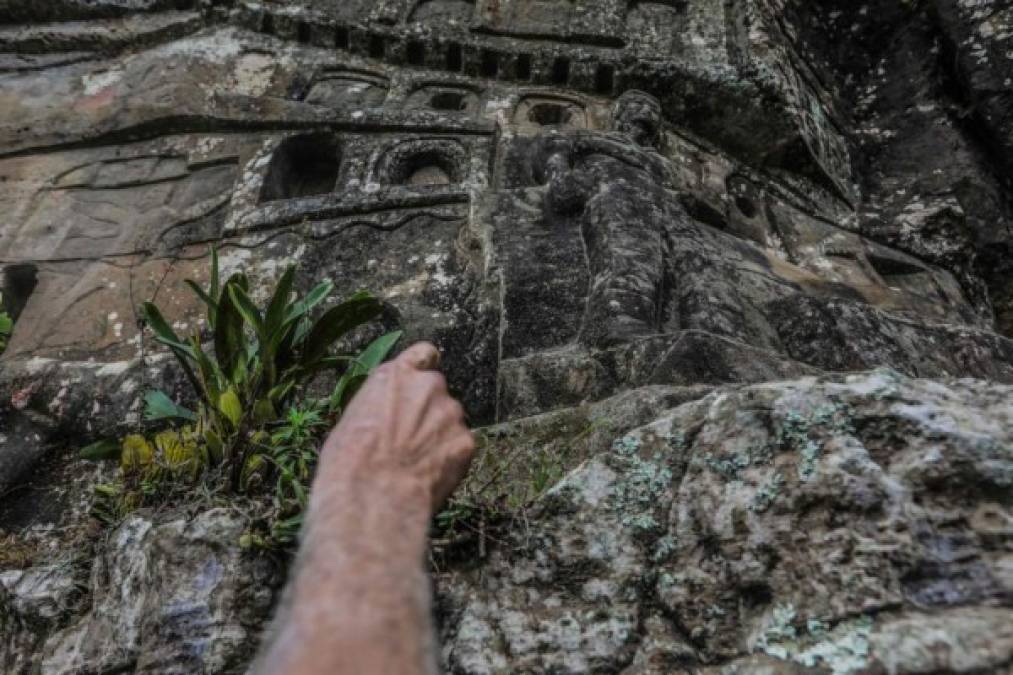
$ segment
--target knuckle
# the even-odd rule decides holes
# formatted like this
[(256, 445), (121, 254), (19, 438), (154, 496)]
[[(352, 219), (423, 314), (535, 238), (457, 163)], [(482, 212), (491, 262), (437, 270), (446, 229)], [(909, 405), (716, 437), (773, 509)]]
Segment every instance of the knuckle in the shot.
[(419, 353), (424, 354), (431, 354), (438, 351), (435, 345), (428, 341), (420, 341), (412, 345), (411, 349)]
[(441, 373), (433, 371), (426, 371), (421, 373), (421, 377), (425, 378), (426, 385), (431, 388), (440, 391), (445, 391), (447, 388), (446, 378)]
[(463, 405), (455, 399), (451, 399), (448, 408), (448, 412), (455, 421), (462, 422), (465, 418), (465, 411)]

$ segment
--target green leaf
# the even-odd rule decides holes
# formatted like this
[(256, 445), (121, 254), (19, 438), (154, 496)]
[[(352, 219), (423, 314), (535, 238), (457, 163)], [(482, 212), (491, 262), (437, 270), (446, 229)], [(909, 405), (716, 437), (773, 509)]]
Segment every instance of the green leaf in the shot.
[(382, 310), (382, 304), (369, 293), (358, 292), (349, 299), (325, 312), (313, 326), (305, 340), (301, 360), (302, 366), (309, 366), (325, 356), (329, 348), (345, 334), (379, 316)]
[(286, 318), (296, 270), (296, 266), (289, 266), (279, 281), (277, 285), (265, 315), (266, 334), (273, 336), (282, 326)]
[(121, 446), (120, 442), (114, 439), (102, 439), (83, 448), (79, 451), (79, 458), (90, 461), (97, 461), (118, 459), (121, 453)]
[(235, 275), (226, 282), (226, 287), (221, 294), (218, 306), (217, 321), (214, 336), (215, 353), (219, 367), (224, 374), (235, 381), (236, 365), (241, 360), (245, 360), (247, 347), (243, 328), (244, 322), (241, 314), (235, 304), (231, 293), (226, 289), (234, 283), (245, 290), (247, 283), (244, 275)]
[(184, 362), (188, 360), (196, 360), (196, 356), (191, 345), (183, 342), (176, 342), (156, 336), (155, 341), (161, 344), (168, 346), (178, 359)]
[(331, 412), (341, 412), (347, 403), (355, 394), (368, 377), (368, 374), (346, 372), (338, 381), (332, 394), (329, 402)]
[(284, 401), (294, 388), (295, 382), (291, 380), (287, 380), (271, 389), (268, 394), (268, 398), (277, 406)]
[(211, 265), (211, 274), (209, 294), (211, 298), (215, 299), (217, 305), (220, 295), (220, 271), (219, 260), (216, 249), (213, 245), (210, 247)]
[(308, 500), (308, 495), (306, 490), (298, 479), (292, 481), (291, 487), (301, 507), (306, 507)]
[(224, 444), (219, 435), (213, 429), (205, 429), (203, 435), (207, 450), (210, 462), (217, 464), (223, 460), (224, 454)]
[(316, 285), (303, 299), (291, 305), (285, 320), (287, 322), (291, 321), (309, 313), (333, 291), (333, 283), (329, 280), (324, 280)]
[(222, 393), (218, 403), (218, 408), (232, 424), (233, 428), (238, 428), (242, 419), (243, 411), (243, 407), (238, 395), (234, 389), (229, 389)]
[(365, 380), (370, 372), (383, 362), (403, 335), (403, 331), (394, 331), (378, 338), (371, 343), (356, 357), (351, 365), (337, 382), (330, 398), (330, 410), (339, 412), (354, 395)]
[(170, 419), (180, 419), (193, 422), (197, 420), (196, 414), (188, 409), (178, 405), (168, 396), (160, 390), (150, 390), (145, 395), (145, 419), (152, 421)]
[(294, 541), (298, 536), (303, 524), (304, 514), (300, 513), (292, 517), (284, 520), (277, 521), (273, 524), (271, 533), (273, 538), (280, 543), (288, 543)]
[(262, 344), (266, 342), (265, 327), (264, 320), (259, 311), (247, 293), (236, 284), (228, 285), (228, 292), (237, 310), (247, 324), (254, 330)]
[(277, 370), (283, 371), (289, 368), (295, 361), (298, 354), (297, 345), (300, 344), (308, 330), (309, 320), (304, 316), (293, 322), (286, 321), (282, 329), (275, 333), (271, 340), (272, 353), (274, 357)]
[(217, 403), (219, 393), (224, 385), (221, 381), (225, 378), (217, 362), (212, 361), (202, 349), (197, 337), (193, 336), (191, 340), (191, 349), (195, 356), (201, 375), (200, 384), (195, 386), (198, 392), (202, 392), (206, 403), (213, 406)]
[(262, 454), (251, 454), (246, 460), (242, 468), (240, 479), (241, 489), (245, 491), (249, 489), (254, 478), (263, 473), (267, 466), (267, 462)]
[(164, 318), (157, 306), (150, 302), (145, 302), (142, 307), (142, 314), (156, 336), (156, 341), (169, 347), (183, 369), (186, 376), (195, 390), (200, 391), (200, 385), (188, 360), (196, 360), (196, 356), (190, 345), (183, 343)]
[(5, 312), (0, 312), (0, 334), (6, 335), (10, 335), (12, 331), (14, 323), (10, 316)]
[(291, 378), (297, 381), (302, 382), (312, 378), (320, 372), (331, 369), (336, 369), (345, 366), (351, 367), (354, 363), (354, 358), (343, 356), (326, 356), (307, 366), (297, 366), (285, 372), (285, 378)]
[(256, 402), (253, 411), (253, 416), (254, 424), (258, 426), (263, 426), (275, 421), (278, 417), (277, 413), (273, 404), (270, 399), (261, 399)]
[(184, 281), (190, 288), (208, 307), (207, 315), (210, 327), (213, 330), (215, 326), (218, 302), (198, 285), (193, 281), (188, 279)]
[(393, 348), (403, 335), (403, 331), (393, 331), (378, 338), (368, 345), (355, 359), (355, 367), (360, 374), (368, 374), (385, 360)]
[(157, 306), (150, 302), (145, 302), (142, 307), (142, 313), (147, 323), (151, 328), (159, 340), (171, 346), (176, 345), (185, 348), (184, 344), (172, 328), (164, 318)]

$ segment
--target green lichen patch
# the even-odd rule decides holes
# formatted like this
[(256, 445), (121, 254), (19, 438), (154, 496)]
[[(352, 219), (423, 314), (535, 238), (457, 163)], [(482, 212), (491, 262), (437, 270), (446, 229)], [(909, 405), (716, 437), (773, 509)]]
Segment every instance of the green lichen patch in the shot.
[(777, 498), (785, 483), (784, 476), (779, 472), (774, 472), (768, 481), (763, 484), (757, 491), (749, 508), (754, 512), (761, 513), (767, 511)]
[(850, 411), (843, 403), (831, 402), (817, 407), (807, 413), (792, 410), (787, 413), (778, 428), (775, 443), (778, 450), (795, 452), (798, 456), (797, 467), (797, 474), (800, 481), (809, 482), (816, 476), (826, 437), (831, 436), (855, 434), (855, 430)]
[(868, 616), (841, 622), (831, 628), (825, 621), (813, 617), (802, 623), (793, 605), (777, 605), (771, 615), (769, 624), (757, 643), (757, 649), (776, 658), (793, 661), (809, 668), (819, 667), (828, 669), (835, 675), (843, 675), (860, 671), (868, 665), (870, 647), (869, 640), (874, 621)]
[(630, 435), (617, 439), (613, 445), (613, 453), (608, 456), (610, 467), (617, 471), (618, 479), (612, 495), (613, 504), (622, 525), (641, 533), (654, 533), (661, 527), (656, 511), (666, 490), (671, 490), (674, 474), (671, 466), (673, 445), (681, 446), (684, 442), (681, 435), (658, 436), (647, 433), (644, 437)]

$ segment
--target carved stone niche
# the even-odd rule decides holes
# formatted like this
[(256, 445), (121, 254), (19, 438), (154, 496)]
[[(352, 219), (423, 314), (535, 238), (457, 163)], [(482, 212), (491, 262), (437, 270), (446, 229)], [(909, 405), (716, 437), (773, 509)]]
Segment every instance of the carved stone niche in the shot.
[(426, 109), (452, 113), (474, 114), (478, 109), (479, 97), (473, 89), (453, 84), (427, 83), (419, 86), (409, 95), (405, 107), (409, 109)]
[(38, 283), (38, 266), (31, 263), (5, 265), (0, 272), (0, 292), (2, 292), (2, 307), (14, 321), (18, 319), (25, 308)]
[(588, 128), (588, 115), (585, 105), (579, 101), (568, 97), (544, 95), (532, 95), (523, 98), (516, 107), (513, 116), (513, 123), (517, 126), (518, 130), (538, 133), (548, 128), (556, 128), (561, 130), (584, 129)]
[(685, 21), (687, 4), (685, 0), (630, 0), (626, 21), (626, 31), (630, 48), (639, 55), (654, 57), (667, 57), (681, 51), (682, 37), (686, 31)]
[(339, 108), (364, 107), (369, 108), (382, 106), (386, 100), (390, 89), (390, 80), (384, 76), (363, 71), (341, 69), (343, 70), (325, 70), (315, 77), (304, 100), (309, 104)]
[(458, 141), (447, 139), (411, 139), (400, 143), (384, 151), (375, 164), (371, 172), (372, 182), (388, 185), (421, 186), (449, 186), (462, 184), (466, 178), (468, 162), (467, 152)]
[(769, 243), (772, 233), (772, 229), (766, 215), (766, 198), (762, 188), (749, 179), (739, 174), (734, 174), (725, 179), (730, 204), (725, 217), (726, 228), (730, 233), (763, 246)]
[(408, 22), (429, 25), (440, 26), (448, 23), (457, 22), (466, 24), (471, 22), (475, 15), (475, 5), (474, 0), (417, 0), (408, 17)]
[(323, 133), (315, 133), (288, 137), (281, 142), (272, 156), (260, 194), (260, 203), (331, 193), (335, 190), (340, 171), (342, 155), (340, 145), (334, 135)]

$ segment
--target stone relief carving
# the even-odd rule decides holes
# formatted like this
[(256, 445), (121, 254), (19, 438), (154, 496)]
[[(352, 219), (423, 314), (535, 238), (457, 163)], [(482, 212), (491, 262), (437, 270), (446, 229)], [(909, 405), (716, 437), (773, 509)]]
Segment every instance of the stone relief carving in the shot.
[[(39, 283), (24, 304), (8, 361), (33, 352), (73, 361), (125, 359), (140, 354), (129, 302), (115, 298), (126, 285), (133, 293), (160, 292), (213, 240), (229, 251), (275, 251), (251, 256), (259, 264), (281, 254), (299, 259), (306, 243), (363, 230), (393, 234), (413, 223), (455, 223), (439, 244), (474, 289), (447, 345), (499, 344), (482, 351), (491, 381), (472, 405), (488, 419), (519, 414), (518, 399), (532, 412), (662, 378), (669, 353), (696, 331), (720, 337), (725, 363), (748, 344), (782, 365), (796, 358), (813, 367), (845, 367), (789, 330), (802, 308), (833, 314), (846, 302), (860, 318), (828, 322), (818, 341), (848, 342), (858, 321), (881, 326), (883, 344), (926, 339), (930, 332), (903, 322), (916, 318), (979, 330), (987, 327), (976, 285), (920, 255), (861, 235), (851, 195), (852, 167), (831, 107), (764, 6), (731, 5), (728, 25), (699, 7), (675, 2), (610, 2), (571, 7), (530, 31), (532, 18), (550, 9), (535, 2), (503, 4), (434, 0), (427, 2), (344, 3), (335, 7), (244, 2), (205, 6), (206, 30), (140, 52), (113, 68), (88, 62), (41, 64), (45, 77), (60, 80), (70, 105), (45, 109), (24, 98), (11, 117), (38, 119), (28, 130), (9, 124), (0, 129), (8, 149), (0, 168), (16, 180), (3, 202), (13, 216), (0, 234), (4, 266), (34, 265)], [(741, 88), (708, 83), (698, 64), (778, 75), (747, 86), (772, 87), (761, 116)], [(85, 331), (72, 325), (99, 306), (117, 308)], [(744, 377), (726, 370), (684, 375), (691, 380)], [(43, 86), (42, 74), (18, 74), (25, 86)], [(401, 292), (395, 316), (418, 298)], [(944, 360), (922, 369), (966, 370)], [(74, 133), (89, 140), (84, 148), (67, 145)], [(856, 354), (847, 367), (876, 362)], [(731, 51), (714, 52), (718, 34)], [(578, 382), (566, 370), (593, 373)], [(482, 339), (471, 326), (483, 315)], [(657, 31), (640, 25), (658, 16)], [(745, 17), (757, 30), (740, 32)], [(972, 356), (972, 371), (988, 359)], [(174, 320), (187, 323), (187, 307)]]
[[(88, 161), (56, 171), (29, 156), (19, 160), (63, 176), (18, 205), (24, 228), (5, 228), (2, 244), (12, 264), (39, 264), (52, 256), (169, 254), (225, 236), (239, 247), (261, 246), (283, 233), (323, 237), (386, 212), (427, 218), (451, 208), (461, 233), (440, 239), (450, 255), (470, 260), (468, 274), (480, 281), (474, 307), (499, 307), (503, 382), (499, 396), (510, 398), (511, 368), (554, 349), (580, 347), (588, 364), (649, 337), (660, 345), (696, 329), (786, 355), (793, 351), (781, 334), (784, 297), (848, 298), (901, 315), (927, 312), (943, 321), (967, 321), (974, 315), (959, 283), (942, 270), (865, 240), (845, 229), (850, 205), (812, 179), (837, 141), (831, 139), (811, 152), (801, 139), (810, 127), (793, 128), (802, 78), (784, 91), (791, 110), (771, 128), (776, 111), (766, 115), (763, 135), (780, 134), (780, 145), (800, 144), (812, 167), (774, 162), (775, 173), (764, 174), (764, 158), (722, 133), (708, 135), (707, 121), (683, 127), (685, 101), (657, 95), (666, 75), (648, 75), (656, 63), (646, 56), (637, 70), (618, 65), (614, 52), (627, 46), (598, 44), (581, 26), (626, 26), (644, 13), (680, 19), (691, 32), (694, 9), (678, 3), (608, 3), (553, 16), (567, 24), (542, 29), (581, 47), (550, 47), (523, 28), (539, 7), (511, 5), (490, 24), (491, 4), (434, 2), (349, 5), (337, 12), (278, 12), (277, 7), (243, 2), (220, 14), (257, 32), (226, 28), (165, 56), (141, 54), (114, 75), (90, 76), (76, 95), (93, 107), (134, 80), (146, 82), (134, 102), (111, 98), (96, 108), (95, 129), (125, 119), (137, 129), (176, 114), (183, 100), (200, 124), (182, 121), (173, 128), (189, 154)], [(164, 89), (153, 66), (160, 59), (174, 59), (209, 81), (232, 82), (239, 95), (196, 96), (178, 82)], [(103, 211), (103, 189), (133, 195), (159, 227), (130, 212), (122, 244), (113, 245), (115, 216)], [(474, 18), (449, 22), (438, 38), (409, 28), (444, 16)], [(279, 41), (306, 54), (273, 63), (260, 57)], [(82, 288), (63, 297), (103, 297), (113, 290)], [(126, 321), (118, 339), (123, 346), (136, 337), (136, 329)], [(217, 138), (197, 130), (210, 122), (231, 133)], [(401, 217), (383, 219), (378, 231), (400, 228)], [(832, 166), (835, 175), (846, 176), (850, 167), (843, 158)], [(64, 230), (38, 237), (53, 221), (63, 221)], [(180, 211), (177, 221), (164, 228), (166, 209)], [(96, 344), (118, 341), (111, 329)], [(702, 132), (720, 147), (696, 141)], [(822, 107), (806, 103), (818, 121)], [(84, 359), (91, 349), (85, 342), (77, 352)], [(480, 407), (496, 407), (494, 393)], [(133, 182), (117, 184), (116, 172)], [(40, 267), (40, 280), (54, 273)]]
[(513, 115), (513, 122), (522, 133), (538, 132), (544, 127), (552, 127), (578, 129), (587, 128), (589, 124), (588, 117), (585, 107), (579, 100), (551, 94), (541, 93), (526, 96), (519, 102)]
[(545, 206), (552, 212), (546, 220), (556, 220), (555, 215), (577, 217), (585, 244), (591, 280), (586, 311), (579, 333), (579, 340), (593, 346), (605, 346), (658, 332), (661, 325), (665, 276), (664, 255), (667, 222), (680, 216), (664, 191), (666, 169), (662, 158), (653, 151), (660, 133), (661, 113), (659, 101), (641, 92), (626, 92), (616, 102), (612, 129), (625, 137), (625, 142), (588, 134), (543, 137), (536, 152), (536, 175), (542, 175), (548, 186)]
[[(141, 393), (152, 384), (183, 394), (134, 313), (139, 302), (156, 297), (180, 332), (205, 330), (180, 281), (206, 274), (208, 245), (218, 246), (226, 271), (245, 269), (261, 295), (288, 264), (301, 265), (303, 283), (332, 277), (340, 295), (368, 286), (384, 300), (383, 330), (407, 329), (407, 340), (432, 339), (442, 348), (451, 389), (462, 398), (472, 423), (549, 424), (588, 407), (640, 409), (647, 391), (658, 408), (700, 388), (886, 367), (917, 377), (971, 376), (1013, 382), (1013, 296), (1008, 184), (1011, 138), (1003, 30), (990, 37), (1002, 8), (944, 0), (853, 8), (784, 0), (49, 0), (0, 2), (0, 289), (16, 329), (1, 363), (0, 487), (69, 436), (122, 434), (138, 422)], [(473, 656), (457, 614), (446, 620), (450, 664), (505, 663), (521, 654), (532, 667), (570, 663), (522, 641), (512, 655), (495, 651), (502, 635), (483, 636)], [(715, 582), (714, 597), (729, 606), (686, 613), (705, 636), (711, 619), (745, 641), (752, 607)], [(630, 637), (601, 669), (626, 668), (654, 634), (671, 640), (682, 628), (666, 625), (680, 604), (664, 617), (629, 623)], [(882, 43), (848, 46), (853, 24), (875, 37), (900, 14), (916, 17)], [(491, 606), (472, 610), (506, 636), (513, 628)], [(888, 403), (864, 390), (855, 394), (870, 411)], [(509, 576), (508, 585), (534, 593), (534, 584)], [(562, 616), (569, 599), (548, 608)]]

